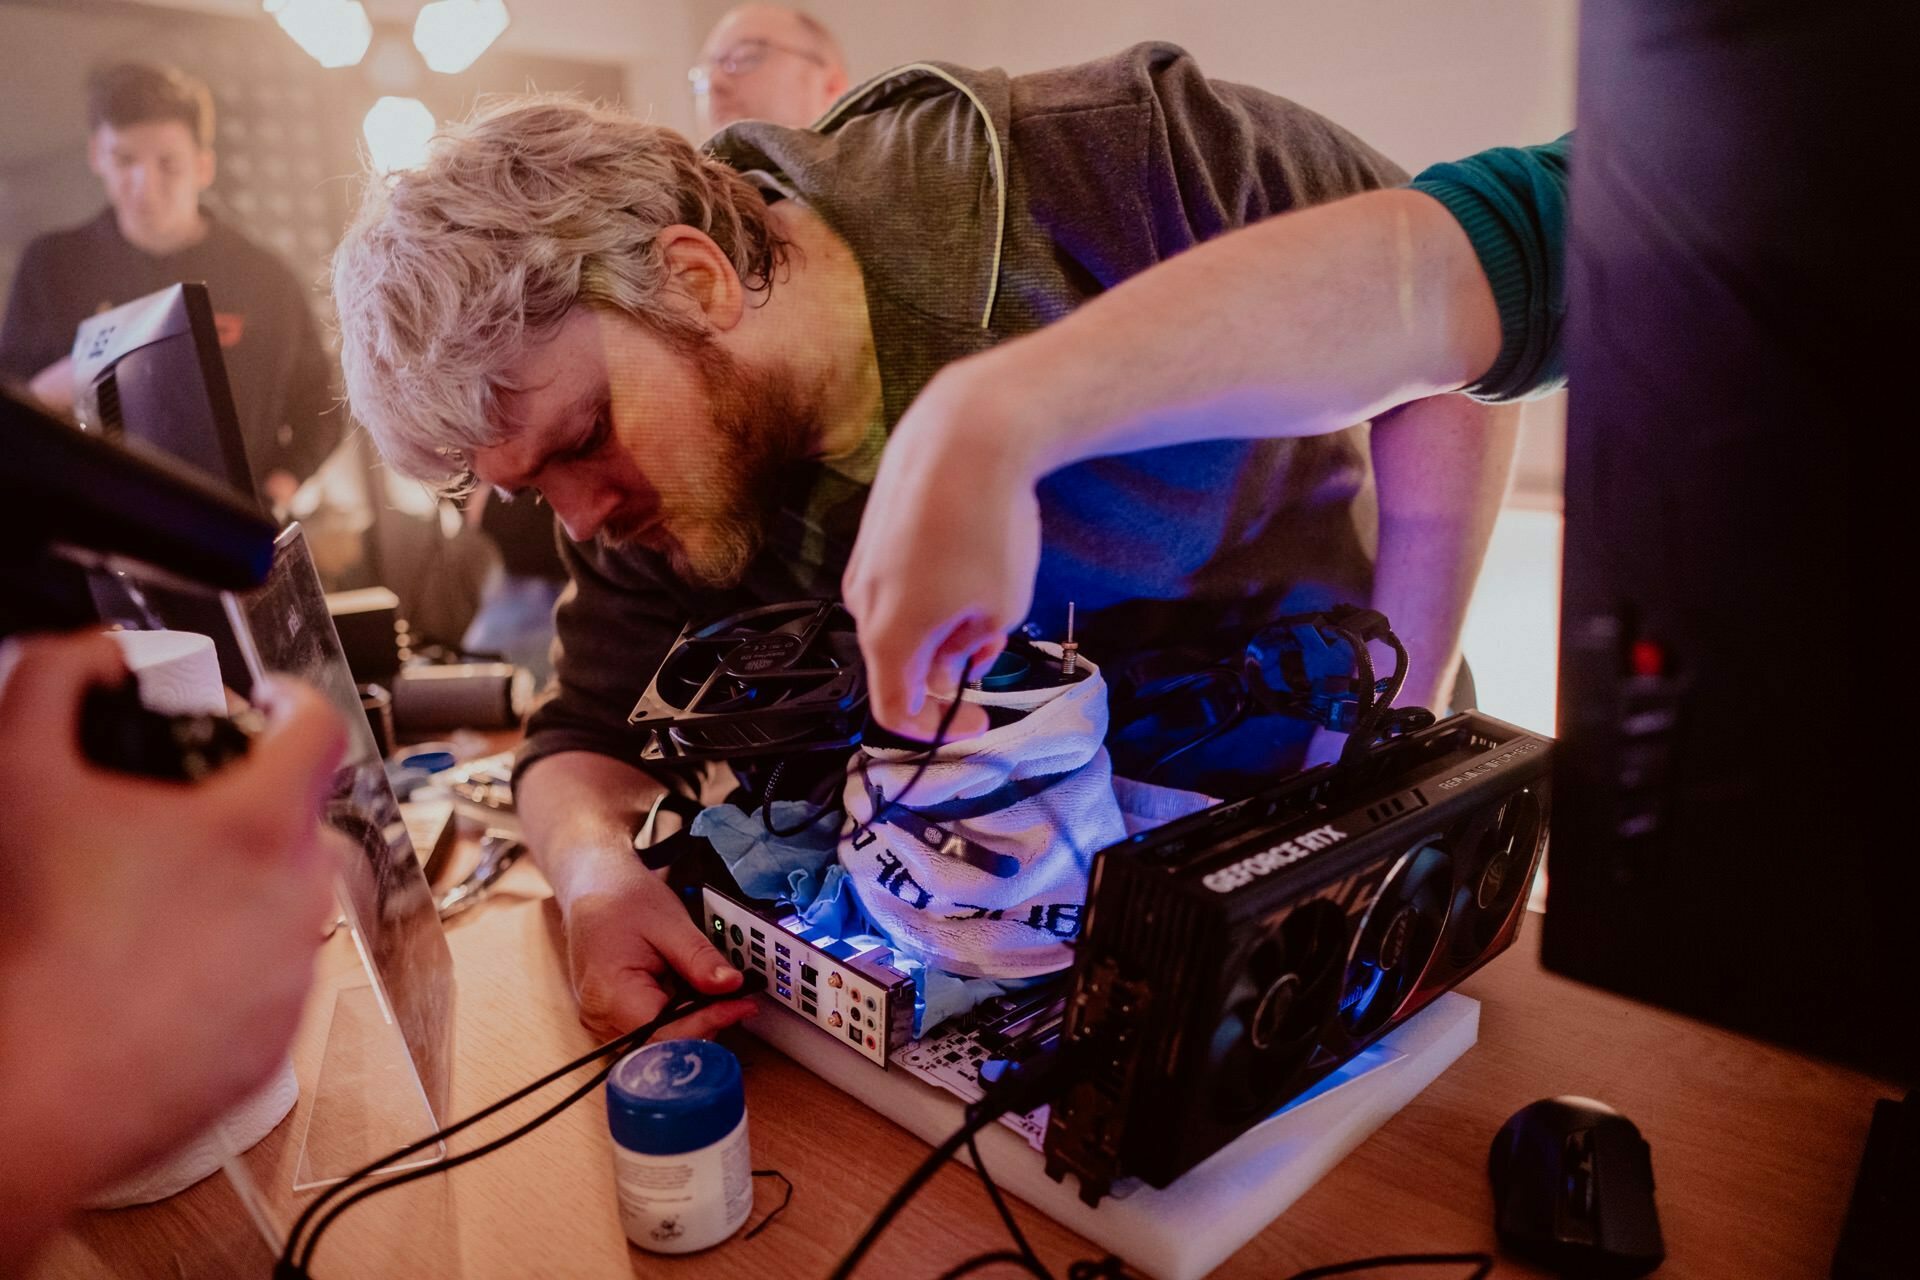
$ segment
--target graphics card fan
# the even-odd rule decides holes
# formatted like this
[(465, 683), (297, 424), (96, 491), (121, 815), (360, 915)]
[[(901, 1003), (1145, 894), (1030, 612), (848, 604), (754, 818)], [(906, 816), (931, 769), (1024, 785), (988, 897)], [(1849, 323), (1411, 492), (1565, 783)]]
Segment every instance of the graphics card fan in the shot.
[(1317, 898), (1294, 907), (1267, 928), (1233, 970), (1234, 978), (1209, 1048), (1209, 1064), (1203, 1078), (1213, 1082), (1215, 1109), (1229, 1123), (1261, 1116), (1283, 1100), (1277, 1090), (1312, 1056), (1338, 996), (1346, 947), (1345, 914), (1335, 902)]

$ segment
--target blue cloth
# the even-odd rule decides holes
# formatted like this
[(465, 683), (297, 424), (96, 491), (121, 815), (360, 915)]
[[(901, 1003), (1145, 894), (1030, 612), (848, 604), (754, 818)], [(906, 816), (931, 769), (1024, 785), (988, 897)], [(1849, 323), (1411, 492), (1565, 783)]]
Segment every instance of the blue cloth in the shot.
[[(891, 941), (866, 914), (836, 858), (841, 814), (837, 810), (821, 814), (812, 824), (789, 836), (772, 833), (758, 812), (748, 814), (732, 804), (705, 808), (691, 823), (691, 834), (709, 841), (743, 893), (751, 897), (778, 900), (792, 907), (804, 922), (860, 946), (868, 940), (891, 946)], [(915, 987), (915, 1037), (993, 997), (1031, 984), (956, 975), (928, 967), (896, 953), (893, 964), (913, 979)], [(775, 801), (770, 812), (773, 828), (785, 833), (804, 820), (810, 806), (800, 801)]]
[(565, 583), (545, 578), (500, 572), (490, 577), (483, 591), (482, 601), (461, 641), (463, 651), (497, 655), (532, 672), (537, 683), (544, 683), (551, 672), (551, 647), (555, 632), (554, 609)]

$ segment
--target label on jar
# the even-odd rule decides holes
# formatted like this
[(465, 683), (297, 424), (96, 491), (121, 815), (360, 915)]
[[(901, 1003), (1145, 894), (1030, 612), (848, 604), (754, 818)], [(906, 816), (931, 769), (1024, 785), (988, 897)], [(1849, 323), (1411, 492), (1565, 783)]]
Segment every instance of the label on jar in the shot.
[(683, 1253), (708, 1248), (730, 1237), (748, 1218), (753, 1198), (746, 1119), (745, 1115), (727, 1136), (705, 1148), (668, 1156), (646, 1155), (614, 1144), (614, 1160), (623, 1227), (630, 1241), (643, 1249), (665, 1253)]

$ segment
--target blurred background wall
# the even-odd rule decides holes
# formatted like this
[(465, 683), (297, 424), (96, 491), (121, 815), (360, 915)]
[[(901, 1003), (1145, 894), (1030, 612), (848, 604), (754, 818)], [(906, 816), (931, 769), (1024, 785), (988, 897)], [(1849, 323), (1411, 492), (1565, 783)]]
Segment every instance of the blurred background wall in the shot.
[[(127, 56), (173, 61), (209, 80), (221, 110), (219, 200), (233, 219), (315, 281), (354, 197), (361, 118), (380, 95), (417, 96), (443, 120), (464, 114), (477, 94), (539, 88), (618, 98), (659, 122), (690, 131), (695, 120), (686, 76), (707, 30), (730, 7), (728, 0), (519, 0), (506, 33), (469, 71), (450, 77), (426, 71), (408, 41), (416, 0), (369, 0), (375, 39), (360, 66), (323, 70), (275, 27), (256, 0), (8, 0), (0, 5), (0, 48), (9, 51), (0, 90), (0, 290), (26, 241), (45, 230), (79, 221), (100, 208), (98, 188), (85, 166), (82, 80), (89, 66)], [(855, 81), (905, 61), (928, 58), (1018, 72), (1077, 61), (1152, 38), (1181, 43), (1214, 75), (1259, 85), (1322, 111), (1412, 170), (1489, 146), (1546, 140), (1571, 127), (1575, 0), (1201, 0), (1177, 7), (1148, 0), (814, 0), (805, 7), (840, 36)], [(1530, 408), (1515, 497), (1549, 503), (1558, 499), (1563, 412), (1557, 398)]]
[[(653, 120), (692, 133), (696, 118), (687, 73), (729, 0), (508, 0), (512, 25), (467, 71), (449, 77), (426, 70), (408, 37), (421, 0), (364, 0), (375, 30), (365, 57), (356, 66), (323, 70), (281, 31), (256, 0), (0, 0), (0, 291), (29, 238), (88, 217), (104, 204), (86, 164), (83, 81), (90, 66), (127, 57), (175, 62), (209, 81), (220, 109), (218, 207), (313, 283), (315, 308), (325, 319), (324, 262), (359, 194), (362, 117), (380, 96), (417, 97), (442, 121), (462, 116), (480, 93), (564, 90), (617, 100)], [(855, 82), (903, 62), (929, 59), (1022, 72), (1096, 57), (1145, 39), (1184, 45), (1210, 75), (1259, 85), (1324, 113), (1412, 170), (1487, 147), (1548, 141), (1572, 126), (1576, 0), (1195, 0), (1179, 6), (1141, 0), (814, 0), (802, 6), (840, 37)], [(1529, 404), (1515, 481), (1468, 624), (1467, 647), (1482, 671), (1483, 705), (1522, 723), (1551, 727), (1565, 397)], [(396, 484), (386, 505), (410, 510), (407, 538), (436, 517), (430, 504)], [(449, 630), (472, 604), (462, 598), (444, 608)], [(422, 572), (428, 582), (470, 577), (472, 573)], [(418, 562), (411, 542), (388, 561)]]

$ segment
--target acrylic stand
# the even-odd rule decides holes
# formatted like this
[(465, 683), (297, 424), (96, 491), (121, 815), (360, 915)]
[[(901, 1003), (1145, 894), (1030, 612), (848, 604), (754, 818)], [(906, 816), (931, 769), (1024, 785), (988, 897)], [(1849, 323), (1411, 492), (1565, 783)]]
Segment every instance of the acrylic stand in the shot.
[[(256, 680), (269, 672), (295, 675), (320, 689), (349, 727), (349, 748), (326, 801), (326, 819), (356, 846), (342, 849), (336, 893), (369, 983), (335, 991), (319, 1073), (312, 1083), (292, 1179), (296, 1191), (323, 1186), (437, 1130), (445, 1115), (450, 1083), (453, 982), (451, 958), (428, 885), (416, 856), (344, 657), (303, 533), (293, 524), (276, 539), (274, 565), (267, 584), (243, 597), (225, 596), (225, 612), (249, 670)], [(392, 1167), (388, 1173), (440, 1159), (445, 1151), (437, 1145)]]

